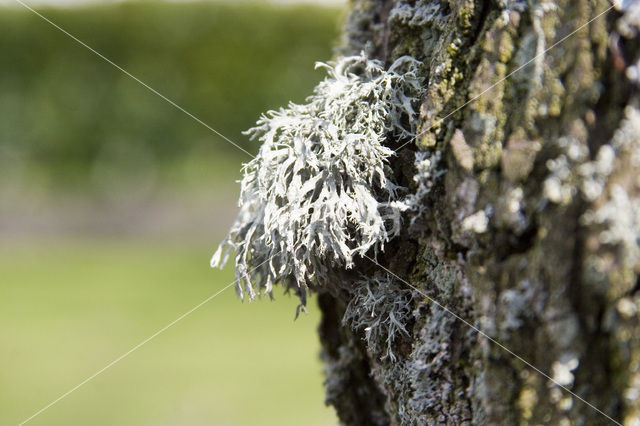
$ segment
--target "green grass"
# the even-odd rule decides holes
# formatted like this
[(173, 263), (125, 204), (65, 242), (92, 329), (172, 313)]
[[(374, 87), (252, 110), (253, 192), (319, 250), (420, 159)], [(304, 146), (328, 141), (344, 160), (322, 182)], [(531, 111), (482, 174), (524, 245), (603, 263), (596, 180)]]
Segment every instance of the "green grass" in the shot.
[[(48, 202), (76, 192), (97, 210), (109, 196), (148, 185), (155, 191), (166, 191), (173, 203), (202, 192), (212, 206), (226, 202), (219, 194), (237, 190), (240, 162), (249, 158), (25, 9), (1, 7), (0, 12), (0, 53), (6, 66), (0, 67), (0, 195), (16, 195), (0, 201), (0, 213), (14, 207), (14, 199), (42, 199), (37, 211), (47, 213)], [(158, 241), (62, 238), (24, 242), (0, 242), (0, 424), (17, 424), (233, 280), (231, 271), (210, 270), (207, 263), (215, 247), (187, 241)], [(335, 425), (333, 410), (325, 407), (316, 326), (319, 319), (314, 300), (310, 301), (310, 315), (293, 322), (297, 300), (276, 293), (276, 301), (239, 302), (231, 288), (32, 420), (32, 425)], [(302, 102), (324, 73), (312, 70), (315, 61), (329, 60), (338, 32), (340, 10), (314, 7), (278, 7), (257, 4), (140, 2), (41, 10), (46, 16), (252, 152), (258, 148), (239, 133), (253, 124), (261, 112), (293, 101)]]
[[(231, 271), (211, 270), (207, 265), (213, 247), (181, 241), (126, 241), (85, 239), (13, 243), (0, 246), (0, 334), (2, 341), (0, 352), (0, 424), (17, 424), (233, 280)], [(322, 373), (315, 327), (319, 319), (315, 301), (310, 302), (310, 314), (293, 322), (296, 299), (277, 294), (275, 303), (265, 299), (250, 303), (241, 303), (229, 289), (37, 417), (29, 425), (327, 425), (336, 423), (333, 412), (323, 405)]]

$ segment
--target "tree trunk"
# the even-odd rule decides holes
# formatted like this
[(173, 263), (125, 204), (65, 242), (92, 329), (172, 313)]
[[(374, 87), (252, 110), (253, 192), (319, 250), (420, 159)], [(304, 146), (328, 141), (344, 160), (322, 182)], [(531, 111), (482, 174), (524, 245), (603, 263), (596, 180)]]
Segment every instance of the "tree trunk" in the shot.
[[(391, 162), (397, 178), (415, 191), (414, 151), (441, 152), (443, 173), (425, 200), (423, 211), (414, 223), (405, 221), (403, 234), (388, 245), (376, 261), (401, 278), (368, 290), (388, 303), (402, 301), (407, 313), (394, 336), (390, 329), (378, 331), (363, 327), (370, 318), (394, 312), (352, 308), (360, 302), (357, 284), (339, 294), (319, 291), (319, 303), (323, 318), (319, 329), (326, 369), (327, 403), (334, 406), (342, 423), (350, 425), (425, 424), (609, 424), (613, 422), (640, 425), (640, 246), (640, 141), (639, 50), (640, 5), (629, 0), (597, 17), (611, 6), (606, 0), (539, 1), (497, 0), (354, 0), (347, 18), (341, 54), (365, 53), (388, 64), (402, 55), (410, 55), (424, 63), (425, 91), (421, 106), (416, 142), (400, 149)], [(365, 257), (356, 266), (356, 271), (372, 278), (383, 270)], [(550, 377), (551, 381), (507, 351), (505, 347)], [(566, 388), (594, 406), (585, 404)]]

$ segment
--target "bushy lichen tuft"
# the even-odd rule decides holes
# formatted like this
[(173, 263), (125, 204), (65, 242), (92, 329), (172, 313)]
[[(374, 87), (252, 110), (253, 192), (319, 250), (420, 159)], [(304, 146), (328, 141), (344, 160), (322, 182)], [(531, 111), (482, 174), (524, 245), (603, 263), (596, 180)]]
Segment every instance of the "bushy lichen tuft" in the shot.
[[(394, 343), (402, 335), (409, 337), (408, 324), (413, 318), (412, 312), (413, 306), (413, 295), (411, 290), (404, 285), (398, 286), (390, 275), (386, 273), (378, 272), (372, 277), (365, 277), (361, 280), (354, 283), (354, 296), (350, 301), (347, 307), (342, 321), (344, 325), (349, 325), (355, 330), (364, 330), (365, 338), (371, 352), (375, 354), (382, 354), (381, 360), (388, 358), (392, 361), (396, 361), (396, 356), (393, 351)], [(384, 342), (386, 347), (376, 347)]]
[(442, 157), (441, 151), (417, 151), (415, 155), (414, 165), (416, 172), (413, 178), (416, 187), (414, 192), (406, 196), (403, 201), (399, 204), (401, 208), (411, 213), (411, 225), (414, 225), (417, 219), (422, 217), (427, 207), (424, 201), (427, 196), (431, 191), (437, 180), (446, 173), (445, 169), (440, 168), (441, 157)]
[(398, 232), (402, 206), (398, 201), (402, 189), (390, 180), (387, 159), (395, 152), (383, 144), (387, 139), (406, 140), (414, 135), (415, 109), (421, 93), (421, 81), (418, 75), (419, 62), (409, 57), (398, 58), (387, 71), (380, 62), (362, 56), (340, 57), (335, 63), (319, 64), (329, 73), (303, 105), (291, 104), (286, 108), (266, 113), (247, 134), (263, 143), (258, 155), (244, 166), (241, 184), (240, 212), (229, 234), (212, 259), (212, 266), (222, 266), (232, 248), (236, 253), (237, 290), (241, 296), (245, 290), (251, 299), (262, 289), (270, 294), (274, 283), (281, 282), (298, 293), (304, 305), (307, 286), (322, 285), (330, 269), (343, 270), (352, 266), (355, 256), (362, 255), (372, 248), (377, 251)]

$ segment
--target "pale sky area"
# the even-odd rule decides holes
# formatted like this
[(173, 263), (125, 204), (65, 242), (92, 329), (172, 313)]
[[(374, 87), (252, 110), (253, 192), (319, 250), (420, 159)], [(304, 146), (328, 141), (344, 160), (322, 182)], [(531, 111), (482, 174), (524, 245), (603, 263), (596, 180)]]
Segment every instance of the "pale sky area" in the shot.
[[(214, 2), (260, 2), (280, 4), (294, 4), (307, 3), (331, 6), (340, 6), (348, 4), (348, 0), (208, 0)], [(52, 5), (65, 7), (93, 3), (113, 3), (126, 1), (128, 0), (21, 0), (26, 4), (35, 6), (44, 5)], [(0, 5), (13, 5), (20, 6), (20, 4), (14, 0), (0, 0)], [(167, 0), (173, 2), (182, 2), (195, 1), (197, 0)]]

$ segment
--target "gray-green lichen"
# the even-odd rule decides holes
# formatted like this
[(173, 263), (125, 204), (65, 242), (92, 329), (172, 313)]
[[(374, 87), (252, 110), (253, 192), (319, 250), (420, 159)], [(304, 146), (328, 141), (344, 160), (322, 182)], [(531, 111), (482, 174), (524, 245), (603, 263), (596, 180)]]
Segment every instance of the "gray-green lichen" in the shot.
[(355, 329), (364, 331), (365, 339), (372, 353), (381, 354), (381, 360), (388, 358), (393, 362), (397, 359), (394, 353), (394, 344), (403, 335), (409, 338), (408, 325), (412, 318), (413, 295), (411, 289), (406, 287), (403, 283), (399, 283), (387, 273), (379, 271), (371, 277), (365, 277), (354, 283), (353, 295), (346, 309), (342, 322)]
[(404, 198), (400, 206), (403, 211), (408, 211), (410, 218), (410, 225), (414, 225), (418, 219), (424, 215), (424, 213), (429, 207), (426, 197), (430, 194), (433, 188), (439, 180), (447, 171), (441, 167), (442, 152), (438, 150), (434, 151), (419, 151), (414, 154), (415, 158), (414, 162), (415, 172), (412, 179), (415, 189)]
[(395, 152), (384, 144), (389, 137), (402, 143), (414, 135), (415, 108), (421, 94), (421, 79), (418, 74), (419, 62), (409, 57), (400, 57), (387, 69), (378, 61), (362, 56), (349, 56), (328, 64), (320, 64), (330, 75), (317, 86), (304, 105), (290, 104), (287, 108), (269, 112), (247, 133), (262, 143), (258, 155), (244, 167), (241, 185), (240, 212), (229, 234), (212, 259), (212, 266), (223, 266), (230, 250), (234, 250), (239, 295), (246, 291), (252, 300), (256, 294), (256, 288), (270, 294), (275, 283), (280, 282), (295, 290), (304, 305), (307, 286), (327, 284), (331, 279), (330, 271), (341, 271), (352, 267), (355, 257), (365, 255), (371, 248), (375, 253), (400, 232), (401, 211), (405, 208), (401, 200), (403, 189), (390, 178), (388, 160)]

